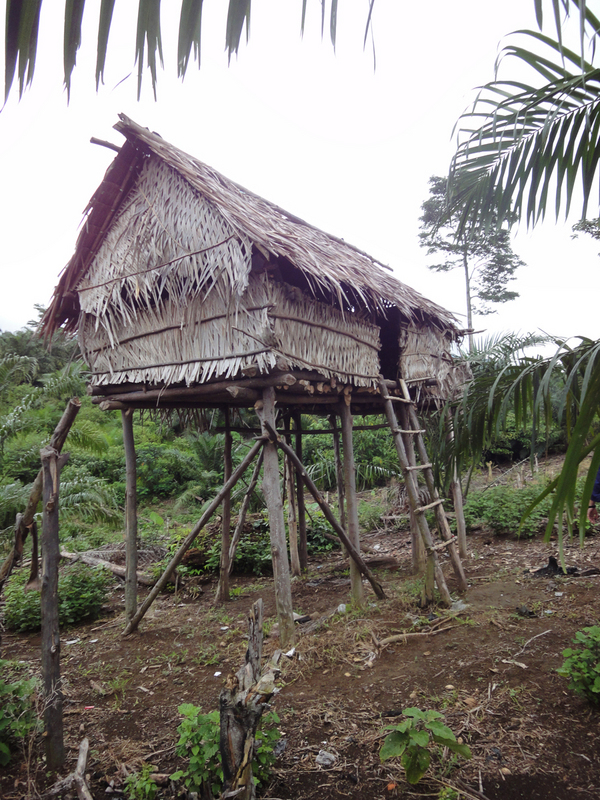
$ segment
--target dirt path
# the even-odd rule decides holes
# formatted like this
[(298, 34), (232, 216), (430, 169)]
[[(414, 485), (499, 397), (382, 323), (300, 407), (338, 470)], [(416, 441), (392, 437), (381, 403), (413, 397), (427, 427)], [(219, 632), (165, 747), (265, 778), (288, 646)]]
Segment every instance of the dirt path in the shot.
[[(288, 800), (352, 798), (368, 800), (438, 794), (445, 785), (471, 787), (470, 797), (570, 800), (600, 798), (599, 714), (570, 692), (556, 670), (577, 629), (598, 623), (600, 577), (539, 577), (523, 571), (544, 566), (555, 549), (542, 543), (476, 534), (469, 539), (467, 608), (444, 621), (444, 611), (420, 614), (415, 604), (415, 582), (410, 575), (408, 534), (379, 532), (366, 539), (379, 557), (398, 562), (394, 569), (379, 571), (389, 599), (377, 602), (371, 592), (367, 609), (337, 614), (312, 633), (300, 633), (295, 657), (284, 658), (281, 687), (274, 706), (281, 718), (280, 729), (286, 745), (264, 797)], [(95, 798), (119, 795), (125, 774), (147, 760), (168, 774), (182, 764), (174, 753), (179, 703), (192, 702), (207, 712), (216, 708), (225, 676), (239, 667), (245, 653), (246, 612), (254, 598), (263, 597), (268, 630), (274, 622), (275, 610), (270, 578), (233, 580), (236, 599), (217, 608), (213, 604), (214, 584), (205, 584), (203, 595), (161, 596), (134, 636), (121, 640), (123, 592), (115, 590), (108, 615), (96, 623), (64, 631), (62, 648), (66, 698), (65, 727), (71, 770), (83, 735), (90, 737), (91, 754), (88, 766)], [(379, 761), (384, 725), (397, 723), (399, 711), (410, 706), (441, 711), (448, 726), (471, 747), (474, 759), (454, 764), (435, 759), (423, 784), (410, 788), (398, 763)], [(335, 555), (312, 561), (308, 575), (293, 584), (294, 610), (318, 618), (348, 601), (349, 587), (345, 561)], [(13, 764), (0, 775), (0, 796), (8, 800), (32, 796), (46, 784), (37, 749), (28, 761)], [(38, 672), (40, 637), (3, 634), (2, 657), (29, 662), (32, 674)], [(583, 569), (600, 565), (600, 538), (591, 538), (582, 552), (577, 545), (567, 548), (567, 563)], [(377, 649), (374, 642), (402, 632), (425, 633)], [(328, 769), (314, 761), (321, 749), (333, 753), (336, 762)], [(277, 635), (271, 635), (264, 646), (267, 658), (278, 646)], [(451, 568), (444, 566), (452, 591)], [(167, 786), (162, 797), (174, 796)]]

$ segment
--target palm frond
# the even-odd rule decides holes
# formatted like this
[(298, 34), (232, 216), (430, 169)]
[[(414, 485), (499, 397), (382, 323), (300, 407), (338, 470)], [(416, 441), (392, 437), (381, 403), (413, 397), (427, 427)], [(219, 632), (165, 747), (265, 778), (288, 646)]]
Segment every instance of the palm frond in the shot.
[(69, 445), (96, 455), (102, 455), (107, 452), (109, 448), (109, 444), (105, 436), (99, 427), (89, 420), (82, 419), (77, 421), (75, 425), (70, 430), (68, 436)]
[[(600, 128), (600, 72), (584, 56), (590, 42), (595, 44), (598, 33), (598, 21), (583, 2), (576, 0), (556, 0), (553, 5), (557, 32), (557, 40), (536, 31), (520, 31), (516, 34), (534, 43), (536, 50), (513, 43), (503, 50), (497, 68), (505, 68), (507, 59), (516, 59), (537, 76), (542, 85), (509, 80), (495, 80), (481, 87), (473, 106), (458, 121), (458, 146), (450, 168), (448, 204), (450, 212), (461, 212), (459, 235), (473, 225), (498, 226), (514, 212), (532, 227), (550, 210), (558, 217), (562, 209), (567, 215), (571, 206), (577, 181), (581, 184), (584, 216), (597, 175), (600, 150), (597, 145)], [(562, 37), (562, 21), (559, 12), (561, 3), (567, 16), (576, 9), (580, 19), (580, 53), (564, 47)], [(542, 0), (535, 0), (539, 25), (543, 23)], [(552, 192), (554, 203), (549, 199)]]
[[(17, 73), (20, 98), (34, 77), (42, 0), (7, 0), (5, 19), (5, 100), (8, 98)], [(135, 53), (135, 62), (138, 68), (138, 100), (140, 94), (145, 68), (149, 69), (152, 88), (156, 100), (158, 62), (163, 63), (160, 9), (160, 0), (138, 0), (138, 8)], [(203, 0), (183, 0), (180, 15), (177, 46), (177, 75), (184, 78), (192, 56), (200, 65)], [(68, 97), (70, 97), (72, 75), (82, 40), (82, 25), (86, 0), (65, 0), (63, 49), (64, 79)], [(229, 0), (225, 36), (225, 47), (229, 59), (238, 52), (244, 29), (248, 40), (250, 32), (251, 0)], [(98, 27), (95, 79), (97, 90), (102, 81), (107, 60), (115, 0), (101, 0)], [(338, 0), (330, 0), (329, 31), (332, 44), (335, 50), (338, 15)], [(369, 0), (364, 37), (365, 46), (372, 25), (372, 17), (375, 0)], [(304, 33), (307, 0), (303, 0), (300, 32)], [(325, 24), (325, 0), (322, 1), (322, 31)]]

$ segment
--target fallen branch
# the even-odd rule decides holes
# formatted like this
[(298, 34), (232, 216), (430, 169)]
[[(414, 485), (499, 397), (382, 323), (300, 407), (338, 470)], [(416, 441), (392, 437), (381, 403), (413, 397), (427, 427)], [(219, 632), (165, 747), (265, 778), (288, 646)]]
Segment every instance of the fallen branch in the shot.
[(54, 784), (42, 797), (47, 798), (53, 797), (69, 790), (74, 786), (80, 800), (94, 800), (85, 779), (85, 772), (89, 749), (89, 742), (88, 738), (84, 738), (80, 745), (79, 754), (76, 769), (70, 775)]
[[(126, 567), (117, 565), (103, 559), (83, 553), (71, 553), (63, 549), (60, 552), (61, 557), (69, 559), (73, 561), (80, 561), (91, 566), (101, 566), (107, 569), (117, 576), (123, 579), (126, 579)], [(154, 586), (156, 579), (144, 573), (136, 572), (138, 583), (148, 586)]]
[(439, 628), (436, 630), (432, 630), (420, 632), (404, 633), (391, 636), (379, 641), (375, 639), (374, 634), (371, 635), (379, 648), (391, 643), (400, 641), (404, 641), (410, 638), (429, 636), (434, 636), (442, 632), (458, 627), (460, 625), (451, 625), (444, 628)]
[(518, 652), (512, 657), (515, 658), (524, 652), (526, 648), (531, 642), (540, 637), (552, 632), (552, 629), (549, 629), (529, 639)]

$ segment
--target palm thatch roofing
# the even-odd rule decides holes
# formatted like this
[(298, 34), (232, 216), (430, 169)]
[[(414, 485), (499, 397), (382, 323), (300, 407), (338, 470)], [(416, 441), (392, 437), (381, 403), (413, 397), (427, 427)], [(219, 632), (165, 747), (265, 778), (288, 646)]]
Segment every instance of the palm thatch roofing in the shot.
[(380, 324), (396, 308), (405, 324), (432, 328), (451, 340), (457, 340), (461, 334), (453, 315), (392, 276), (387, 267), (352, 245), (324, 232), (251, 192), (137, 124), (124, 115), (120, 115), (120, 120), (114, 127), (127, 138), (85, 210), (84, 221), (73, 256), (62, 273), (42, 323), (43, 332), (49, 336), (61, 325), (69, 332), (77, 329), (81, 309), (78, 287), (98, 252), (118, 211), (149, 157), (156, 156), (180, 176), (197, 193), (208, 200), (243, 241), (248, 242), (267, 259), (285, 259), (303, 275), (314, 296), (335, 298), (337, 308), (362, 310)]

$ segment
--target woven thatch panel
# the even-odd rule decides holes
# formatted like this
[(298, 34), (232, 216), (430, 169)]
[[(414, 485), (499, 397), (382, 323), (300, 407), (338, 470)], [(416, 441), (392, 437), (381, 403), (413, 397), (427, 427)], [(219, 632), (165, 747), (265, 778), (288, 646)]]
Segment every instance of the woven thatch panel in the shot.
[(451, 354), (451, 347), (454, 336), (451, 331), (445, 333), (433, 328), (410, 325), (401, 330), (399, 343), (401, 350), (399, 365), (399, 375), (416, 390), (417, 400), (428, 398), (443, 400), (455, 397), (468, 377), (468, 369), (454, 360)]
[(271, 283), (269, 289), (272, 306), (269, 311), (273, 332), (279, 351), (291, 365), (304, 369), (315, 369), (329, 377), (336, 377), (343, 382), (358, 385), (375, 385), (380, 368), (378, 355), (380, 347), (378, 327), (362, 319), (341, 312), (330, 306), (317, 302), (303, 294), (298, 289), (279, 283)]
[[(181, 312), (200, 295), (206, 300), (212, 290), (218, 290), (233, 303), (240, 297), (247, 285), (251, 256), (251, 246), (243, 236), (235, 232), (208, 200), (192, 190), (187, 182), (157, 157), (146, 158), (138, 180), (122, 204), (90, 267), (77, 286), (81, 311), (94, 317), (96, 325), (105, 329), (111, 344), (120, 341), (119, 331), (128, 328), (129, 334), (142, 332), (144, 327), (140, 315), (148, 319), (169, 305), (173, 316), (176, 306)], [(169, 324), (163, 319), (158, 325)]]
[(247, 291), (234, 307), (225, 297), (226, 276), (211, 286), (207, 296), (197, 296), (182, 307), (177, 300), (163, 300), (158, 308), (152, 305), (137, 307), (135, 320), (131, 322), (116, 314), (110, 331), (98, 324), (94, 314), (82, 314), (79, 327), (82, 350), (93, 374), (92, 382), (97, 385), (121, 383), (187, 384), (204, 383), (212, 379), (235, 377), (246, 367), (257, 364), (261, 373), (267, 373), (275, 367), (278, 359), (284, 358), (290, 368), (317, 369), (325, 375), (358, 385), (370, 385), (375, 382), (379, 367), (378, 354), (379, 345), (378, 328), (363, 320), (353, 318), (303, 295), (298, 289), (268, 280), (267, 276), (251, 274)]

